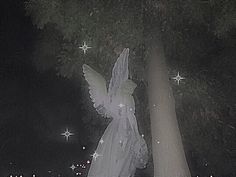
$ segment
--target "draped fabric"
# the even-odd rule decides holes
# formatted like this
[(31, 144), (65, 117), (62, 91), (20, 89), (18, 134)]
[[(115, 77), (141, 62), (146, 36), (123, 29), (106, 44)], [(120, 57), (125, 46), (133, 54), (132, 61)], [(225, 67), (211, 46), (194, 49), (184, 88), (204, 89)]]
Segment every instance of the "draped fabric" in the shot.
[(132, 102), (133, 97), (122, 93), (122, 95), (118, 94), (116, 98), (115, 98), (118, 102), (114, 101), (115, 105), (122, 100), (125, 106), (118, 109), (118, 112), (113, 112), (112, 116), (113, 119), (106, 129), (100, 141), (97, 146), (96, 153), (98, 153), (98, 158), (93, 158), (88, 175), (88, 177), (133, 177), (135, 173), (136, 168), (144, 168), (148, 160), (148, 153), (147, 146), (143, 137), (139, 135), (136, 119), (134, 115), (134, 108), (130, 109), (130, 101)]
[[(128, 119), (114, 119), (109, 125), (105, 131), (102, 137), (103, 143), (99, 142), (96, 151), (99, 155), (96, 160), (94, 158), (92, 161), (89, 172), (88, 177), (133, 177), (135, 172), (135, 168), (144, 168), (147, 161), (147, 154), (146, 145), (144, 141), (141, 136), (138, 136), (129, 128), (128, 132), (125, 128), (128, 123)], [(146, 153), (142, 154), (143, 151), (146, 151)]]

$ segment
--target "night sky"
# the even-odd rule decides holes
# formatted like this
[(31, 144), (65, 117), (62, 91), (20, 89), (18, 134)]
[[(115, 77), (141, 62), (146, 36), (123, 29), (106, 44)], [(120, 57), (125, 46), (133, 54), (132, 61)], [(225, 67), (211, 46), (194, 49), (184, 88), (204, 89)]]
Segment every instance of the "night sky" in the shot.
[[(1, 116), (0, 123), (1, 127), (0, 132), (0, 174), (6, 176), (10, 174), (17, 175), (23, 174), (31, 175), (34, 173), (40, 176), (50, 176), (53, 174), (61, 174), (73, 176), (70, 167), (72, 163), (86, 163), (87, 159), (91, 159), (90, 154), (92, 152), (87, 143), (86, 130), (81, 121), (81, 116), (84, 112), (80, 109), (81, 103), (80, 83), (75, 83), (71, 81), (57, 77), (53, 71), (42, 73), (38, 72), (30, 59), (33, 50), (34, 42), (39, 32), (32, 24), (30, 18), (25, 16), (24, 5), (21, 1), (10, 0), (1, 5), (3, 15), (1, 17), (1, 42), (0, 75), (1, 81), (0, 92)], [(67, 127), (74, 135), (70, 137), (68, 142), (61, 134), (66, 130)], [(81, 147), (86, 146), (85, 150)]]

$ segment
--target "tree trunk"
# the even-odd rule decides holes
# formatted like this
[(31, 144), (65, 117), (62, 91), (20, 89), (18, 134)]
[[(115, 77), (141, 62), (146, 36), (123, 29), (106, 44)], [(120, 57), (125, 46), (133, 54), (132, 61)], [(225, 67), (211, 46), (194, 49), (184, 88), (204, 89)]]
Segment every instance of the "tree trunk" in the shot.
[(154, 47), (152, 47), (149, 58), (148, 79), (148, 92), (150, 111), (151, 126), (152, 142), (152, 148), (154, 168), (154, 177), (189, 177), (191, 176), (185, 156), (180, 133), (176, 116), (174, 99), (171, 87), (170, 86), (167, 68), (165, 61), (165, 57), (162, 43), (161, 42), (155, 43)]

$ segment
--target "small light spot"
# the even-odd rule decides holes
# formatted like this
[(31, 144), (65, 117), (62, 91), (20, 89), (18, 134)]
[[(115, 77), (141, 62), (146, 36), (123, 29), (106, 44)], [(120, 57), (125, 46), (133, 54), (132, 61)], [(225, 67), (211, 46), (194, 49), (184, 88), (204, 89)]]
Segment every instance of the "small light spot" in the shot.
[(118, 106), (121, 108), (125, 106), (124, 104), (120, 103)]
[(87, 164), (90, 164), (90, 162), (91, 161), (87, 160)]
[(105, 143), (103, 142), (105, 141), (101, 138), (102, 139), (98, 142), (101, 144)]
[(86, 148), (87, 147), (83, 146), (82, 149), (85, 150)]
[(144, 134), (143, 134), (140, 136), (144, 137)]
[(77, 175), (82, 175), (82, 173), (81, 172), (77, 172), (76, 175), (79, 176)]

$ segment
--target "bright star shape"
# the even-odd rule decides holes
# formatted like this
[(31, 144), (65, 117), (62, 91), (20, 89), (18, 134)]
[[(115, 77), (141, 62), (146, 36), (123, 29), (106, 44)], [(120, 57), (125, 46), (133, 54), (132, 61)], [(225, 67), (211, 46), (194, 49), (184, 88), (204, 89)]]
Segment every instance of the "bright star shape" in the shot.
[(70, 136), (75, 135), (73, 133), (69, 132), (69, 130), (67, 128), (65, 132), (60, 135), (65, 136), (66, 140), (68, 141)]
[(85, 41), (83, 44), (83, 46), (79, 47), (79, 48), (83, 50), (84, 54), (86, 54), (86, 52), (89, 48), (93, 48), (91, 47), (89, 47), (86, 43)]
[(103, 156), (99, 154), (95, 151), (94, 154), (91, 155), (96, 162), (96, 160), (99, 156)]
[(73, 163), (70, 167), (72, 170), (73, 171), (77, 168)]
[(104, 140), (102, 139), (98, 142), (101, 144), (105, 143), (104, 142)]
[(173, 80), (177, 81), (177, 82), (179, 86), (180, 81), (186, 78), (180, 76), (179, 73), (179, 71), (177, 75), (178, 76), (176, 76), (171, 79), (175, 79)]
[(125, 106), (124, 104), (120, 103), (118, 106), (121, 108)]

